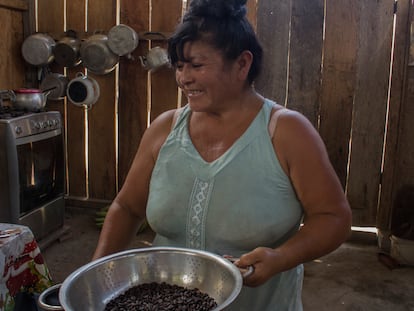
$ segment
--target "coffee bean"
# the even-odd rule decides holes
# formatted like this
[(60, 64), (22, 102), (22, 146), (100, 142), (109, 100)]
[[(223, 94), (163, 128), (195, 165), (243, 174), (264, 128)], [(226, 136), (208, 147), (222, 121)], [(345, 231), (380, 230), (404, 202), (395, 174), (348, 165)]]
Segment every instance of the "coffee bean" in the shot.
[(213, 298), (197, 289), (189, 289), (181, 286), (168, 284), (164, 282), (160, 283), (153, 282), (139, 285), (132, 287), (122, 294), (110, 301), (106, 306), (104, 311), (208, 311), (214, 309), (217, 305)]

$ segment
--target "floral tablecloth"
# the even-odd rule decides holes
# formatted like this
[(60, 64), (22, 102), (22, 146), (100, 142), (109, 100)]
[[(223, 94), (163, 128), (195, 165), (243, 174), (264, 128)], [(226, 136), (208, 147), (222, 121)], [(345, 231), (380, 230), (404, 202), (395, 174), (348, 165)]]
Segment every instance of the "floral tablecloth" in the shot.
[[(0, 311), (15, 311), (20, 310), (24, 311), (31, 310), (26, 304), (31, 303), (33, 310), (36, 310), (35, 299), (40, 293), (52, 285), (50, 274), (44, 261), (34, 236), (28, 227), (19, 225), (0, 223), (0, 271), (1, 275), (0, 280)], [(32, 302), (28, 302), (31, 296)]]

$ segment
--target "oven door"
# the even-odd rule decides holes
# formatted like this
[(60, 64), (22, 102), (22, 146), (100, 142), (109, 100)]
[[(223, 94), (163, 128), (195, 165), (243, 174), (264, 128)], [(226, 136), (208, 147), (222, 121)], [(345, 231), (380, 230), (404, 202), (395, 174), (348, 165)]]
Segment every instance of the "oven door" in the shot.
[(63, 140), (60, 128), (55, 130), (18, 139), (17, 144), (18, 169), (19, 175), (20, 207), (20, 216), (30, 212), (40, 206), (63, 195), (64, 189), (64, 165)]

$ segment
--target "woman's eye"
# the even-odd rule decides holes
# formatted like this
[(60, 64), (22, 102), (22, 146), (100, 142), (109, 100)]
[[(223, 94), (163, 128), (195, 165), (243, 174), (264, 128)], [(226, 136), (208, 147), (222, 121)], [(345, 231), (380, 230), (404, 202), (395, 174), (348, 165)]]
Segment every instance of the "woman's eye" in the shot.
[(192, 64), (193, 69), (194, 68), (197, 68), (202, 67), (202, 64)]

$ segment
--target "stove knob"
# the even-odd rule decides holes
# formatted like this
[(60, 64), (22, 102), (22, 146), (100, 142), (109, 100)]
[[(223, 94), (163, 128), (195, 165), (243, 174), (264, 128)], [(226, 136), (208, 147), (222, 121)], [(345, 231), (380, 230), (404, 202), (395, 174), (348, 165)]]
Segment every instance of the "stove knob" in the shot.
[(22, 128), (20, 126), (16, 126), (15, 128), (15, 132), (18, 136), (19, 135), (22, 133)]
[(32, 124), (32, 129), (35, 130), (39, 130), (41, 127), (40, 123), (38, 122), (33, 121)]

